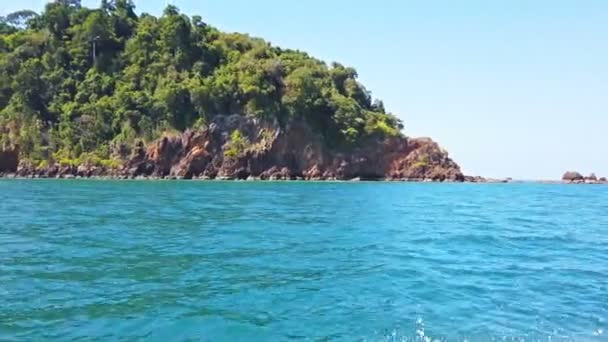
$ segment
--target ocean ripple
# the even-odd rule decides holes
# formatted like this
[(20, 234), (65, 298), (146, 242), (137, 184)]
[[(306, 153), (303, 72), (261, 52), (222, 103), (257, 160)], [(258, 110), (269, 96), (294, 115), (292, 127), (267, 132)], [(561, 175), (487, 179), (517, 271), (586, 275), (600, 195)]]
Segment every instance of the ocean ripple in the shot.
[(447, 341), (606, 341), (608, 309), (608, 187), (531, 184), (466, 184), (238, 182), (0, 180), (0, 334), (0, 340), (144, 339), (157, 340), (274, 340)]

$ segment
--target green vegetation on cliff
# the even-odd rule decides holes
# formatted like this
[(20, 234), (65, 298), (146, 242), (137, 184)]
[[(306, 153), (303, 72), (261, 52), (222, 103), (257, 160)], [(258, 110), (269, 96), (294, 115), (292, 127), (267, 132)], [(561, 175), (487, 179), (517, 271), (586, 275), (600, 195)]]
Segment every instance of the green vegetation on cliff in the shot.
[[(182, 131), (191, 127), (203, 127), (217, 114), (239, 114), (277, 121), (284, 126), (294, 119), (307, 119), (323, 136), (328, 144), (349, 146), (362, 143), (369, 137), (399, 135), (402, 125), (396, 117), (385, 112), (382, 102), (372, 100), (370, 93), (358, 82), (356, 70), (334, 63), (330, 66), (302, 52), (275, 47), (263, 40), (242, 34), (221, 32), (204, 22), (200, 16), (186, 17), (175, 6), (168, 6), (160, 18), (147, 14), (136, 15), (134, 4), (128, 0), (103, 0), (99, 9), (83, 8), (78, 0), (58, 0), (48, 4), (42, 14), (22, 10), (2, 18), (0, 24), (0, 149), (18, 145), (22, 157), (38, 163), (50, 160), (60, 163), (77, 164), (86, 160), (96, 163), (109, 163), (138, 140), (151, 141), (167, 131)], [(238, 153), (244, 142), (234, 143), (232, 153)]]

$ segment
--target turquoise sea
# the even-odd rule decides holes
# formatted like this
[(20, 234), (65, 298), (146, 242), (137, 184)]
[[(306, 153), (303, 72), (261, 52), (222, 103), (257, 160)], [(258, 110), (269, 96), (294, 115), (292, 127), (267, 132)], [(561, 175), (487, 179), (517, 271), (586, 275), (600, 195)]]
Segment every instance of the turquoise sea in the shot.
[(521, 341), (608, 341), (608, 186), (531, 184), (464, 184), (261, 182), (0, 180), (0, 341), (32, 341), (41, 340), (260, 341), (306, 340), (327, 341)]

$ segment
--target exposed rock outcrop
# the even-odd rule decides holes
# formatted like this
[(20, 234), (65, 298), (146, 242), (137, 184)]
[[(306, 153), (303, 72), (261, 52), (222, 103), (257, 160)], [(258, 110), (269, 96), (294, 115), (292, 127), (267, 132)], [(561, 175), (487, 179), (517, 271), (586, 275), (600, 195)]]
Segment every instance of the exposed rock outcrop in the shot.
[[(283, 129), (275, 122), (270, 123), (236, 115), (216, 117), (206, 130), (187, 131), (180, 136), (166, 136), (148, 146), (145, 151), (141, 145), (126, 164), (124, 171), (129, 177), (145, 176), (156, 177), (238, 179), (267, 179), (272, 180), (295, 179), (319, 180), (376, 179), (452, 181), (463, 181), (464, 177), (459, 167), (438, 144), (428, 138), (412, 139), (397, 137), (382, 139), (371, 139), (357, 147), (346, 150), (330, 146), (304, 122), (296, 121)], [(236, 146), (231, 136), (237, 129), (243, 140)]]
[(562, 180), (568, 182), (584, 181), (584, 177), (580, 173), (573, 171), (568, 171), (563, 175)]
[(465, 176), (465, 180), (466, 182), (475, 183), (508, 183), (512, 181), (512, 178), (497, 179), (493, 178), (487, 178), (479, 176)]
[(378, 180), (427, 181), (466, 181), (458, 166), (438, 144), (429, 138), (383, 137), (371, 137), (354, 147), (332, 146), (306, 122), (296, 120), (286, 127), (282, 127), (276, 122), (269, 122), (237, 115), (221, 115), (215, 117), (207, 128), (187, 131), (181, 134), (167, 135), (147, 145), (139, 143), (128, 151), (123, 148), (118, 155), (129, 155), (123, 161), (123, 166), (115, 169), (100, 166), (82, 165), (77, 166), (53, 164), (41, 167), (24, 163), (17, 168), (18, 161), (11, 159), (10, 170), (20, 177), (53, 178), (76, 178), (83, 177), (200, 179), (323, 180)]
[(578, 172), (569, 171), (564, 174), (562, 178), (562, 182), (577, 184), (607, 184), (608, 182), (606, 178), (604, 177), (599, 178), (593, 173), (586, 177), (582, 176), (582, 174)]

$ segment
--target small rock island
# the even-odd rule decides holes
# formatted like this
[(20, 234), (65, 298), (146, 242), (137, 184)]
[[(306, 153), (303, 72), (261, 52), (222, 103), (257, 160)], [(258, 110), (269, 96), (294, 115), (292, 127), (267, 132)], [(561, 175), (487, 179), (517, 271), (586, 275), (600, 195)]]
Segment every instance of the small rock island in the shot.
[(606, 177), (598, 177), (593, 173), (586, 177), (584, 177), (581, 173), (574, 171), (567, 171), (563, 176), (561, 181), (572, 184), (608, 184), (608, 181)]

